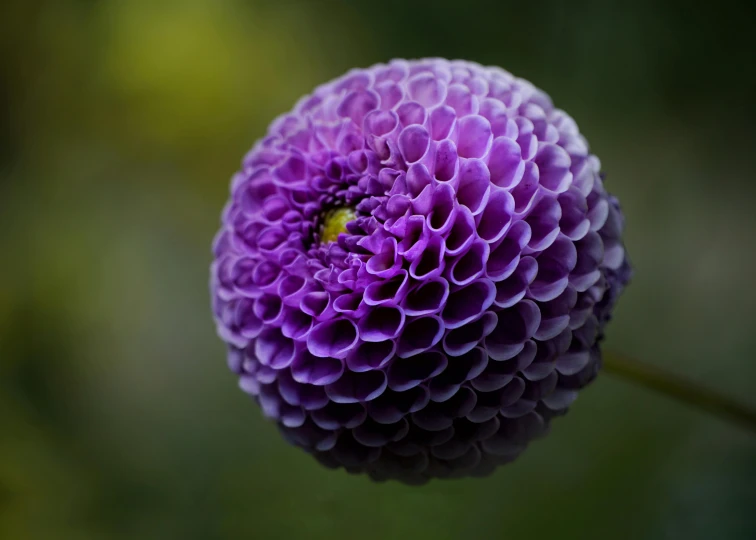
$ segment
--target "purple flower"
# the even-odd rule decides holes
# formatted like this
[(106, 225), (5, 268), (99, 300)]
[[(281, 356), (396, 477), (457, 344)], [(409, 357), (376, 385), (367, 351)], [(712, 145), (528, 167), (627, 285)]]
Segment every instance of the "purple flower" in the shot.
[(617, 201), (604, 190), (600, 166), (571, 117), (554, 107), (546, 93), (502, 70), (467, 62), (430, 59), (417, 61), (398, 60), (349, 73), (318, 88), (272, 124), (268, 134), (244, 157), (242, 170), (232, 178), (231, 193), (214, 246), (211, 291), (218, 332), (229, 348), (228, 362), (242, 386), (278, 424), (286, 437), (328, 465), (416, 483), (435, 477), (483, 474), (519, 455), (530, 440), (546, 430), (552, 417), (563, 413), (600, 367), (599, 341), (614, 304), (631, 275), (621, 238), (623, 219)]

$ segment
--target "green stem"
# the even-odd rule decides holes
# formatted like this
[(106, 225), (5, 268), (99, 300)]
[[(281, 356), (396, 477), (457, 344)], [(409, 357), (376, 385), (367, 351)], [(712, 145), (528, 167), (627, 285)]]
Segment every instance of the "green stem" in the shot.
[(681, 379), (675, 375), (653, 366), (609, 352), (603, 355), (603, 365), (605, 370), (622, 378), (636, 383), (664, 394), (699, 409), (718, 416), (726, 420), (737, 423), (756, 434), (756, 411), (746, 405), (717, 392)]

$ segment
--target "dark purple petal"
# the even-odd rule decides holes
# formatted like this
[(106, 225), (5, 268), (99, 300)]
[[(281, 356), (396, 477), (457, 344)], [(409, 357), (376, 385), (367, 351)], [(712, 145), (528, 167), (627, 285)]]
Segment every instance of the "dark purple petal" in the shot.
[(305, 384), (312, 384), (318, 386), (323, 386), (336, 380), (340, 377), (344, 370), (344, 365), (343, 361), (336, 358), (324, 358), (315, 356), (307, 350), (299, 351), (291, 366), (291, 372), (295, 381)]
[(496, 283), (496, 296), (493, 304), (500, 308), (507, 308), (517, 303), (524, 297), (538, 270), (537, 261), (531, 257), (523, 257), (520, 260), (514, 272), (507, 278)]
[(433, 192), (431, 209), (427, 221), (427, 227), (432, 235), (446, 235), (454, 223), (455, 216), (457, 211), (453, 188), (447, 184), (440, 184)]
[(540, 175), (540, 185), (551, 192), (556, 193), (562, 193), (568, 189), (572, 181), (572, 174), (570, 170), (571, 161), (569, 156), (563, 148), (554, 144), (545, 144), (541, 143), (534, 160), (539, 169)]
[(460, 204), (466, 206), (473, 215), (478, 215), (485, 209), (491, 192), (490, 176), (489, 171), (485, 164), (479, 160), (472, 159), (465, 162), (460, 168), (459, 177), (459, 186), (457, 192), (457, 197)]
[(562, 214), (559, 223), (560, 231), (573, 241), (583, 238), (590, 229), (590, 221), (587, 216), (588, 210), (587, 201), (577, 188), (573, 186), (565, 192), (560, 194), (558, 198)]
[(529, 241), (531, 234), (530, 226), (524, 221), (517, 221), (503, 238), (495, 243), (491, 250), (490, 255), (487, 259), (486, 270), (487, 277), (494, 281), (500, 281), (505, 279), (513, 273), (518, 265), (522, 251)]
[(415, 387), (424, 381), (437, 375), (443, 371), (447, 364), (447, 357), (442, 353), (434, 351), (417, 354), (411, 358), (396, 358), (389, 368), (388, 373), (388, 382), (389, 386), (392, 390), (401, 392)]
[(356, 441), (365, 446), (379, 448), (381, 448), (391, 442), (403, 439), (409, 431), (409, 423), (403, 419), (391, 424), (381, 424), (368, 417), (364, 423), (352, 429), (352, 434)]
[(431, 236), (424, 250), (419, 255), (410, 265), (409, 273), (411, 277), (417, 280), (428, 280), (440, 276), (444, 269), (445, 265), (445, 261), (444, 257), (445, 251), (444, 239), (439, 236)]
[(538, 273), (528, 289), (530, 297), (539, 301), (548, 301), (560, 295), (568, 285), (570, 271), (574, 270), (577, 260), (577, 252), (574, 244), (567, 238), (563, 236), (555, 240), (552, 245), (538, 256)]
[(579, 292), (583, 292), (587, 290), (597, 282), (601, 276), (600, 266), (604, 258), (604, 244), (599, 234), (593, 232), (589, 232), (579, 240), (575, 242), (575, 247), (577, 251), (577, 261), (570, 275), (569, 281)]
[(492, 332), (496, 325), (496, 314), (489, 312), (485, 312), (479, 318), (460, 327), (452, 330), (445, 335), (443, 342), (443, 347), (446, 353), (452, 356), (459, 356), (463, 355), (476, 347), (486, 336)]
[(367, 342), (378, 342), (396, 338), (401, 332), (405, 322), (405, 314), (403, 310), (395, 307), (373, 307), (361, 319), (358, 324), (360, 339)]
[(529, 224), (531, 231), (531, 237), (529, 241), (529, 248), (534, 251), (541, 251), (549, 247), (558, 236), (560, 231), (559, 226), (560, 219), (562, 215), (561, 211), (561, 207), (556, 199), (547, 197), (543, 197), (535, 206), (525, 221)]
[(400, 391), (395, 391), (390, 388), (380, 396), (373, 400), (367, 403), (368, 411), (372, 418), (381, 423), (395, 423), (408, 414), (415, 411), (420, 410), (426, 406), (429, 400), (429, 392), (424, 386), (416, 386), (408, 390)]
[(476, 393), (470, 388), (462, 387), (454, 396), (443, 402), (435, 402), (431, 401), (425, 408), (413, 413), (412, 414), (412, 420), (421, 428), (430, 431), (438, 431), (443, 430), (452, 425), (455, 419), (465, 417), (475, 406), (477, 399)]
[(458, 328), (479, 317), (493, 302), (496, 292), (494, 284), (490, 280), (481, 279), (470, 284), (451, 293), (442, 314), (443, 319), (446, 327), (451, 329)]
[(447, 266), (446, 273), (449, 280), (453, 285), (462, 286), (469, 284), (484, 274), (486, 270), (486, 262), (489, 258), (490, 248), (488, 243), (478, 240), (469, 247), (466, 252), (458, 256)]
[(495, 328), (486, 339), (486, 347), (491, 358), (502, 361), (516, 356), (523, 348), (526, 341), (533, 337), (540, 324), (541, 314), (536, 304), (528, 300), (523, 300), (513, 307), (497, 312), (497, 323)]
[(358, 426), (364, 422), (367, 417), (367, 412), (364, 405), (357, 403), (338, 403), (331, 401), (326, 406), (311, 413), (311, 417), (317, 426), (326, 430), (335, 430), (341, 428), (353, 428)]
[(469, 209), (465, 206), (460, 206), (454, 217), (454, 221), (449, 232), (445, 242), (446, 252), (447, 256), (454, 256), (460, 254), (468, 248), (476, 238), (476, 226), (474, 218)]
[(389, 278), (394, 276), (399, 272), (402, 261), (397, 251), (397, 243), (395, 238), (391, 237), (386, 239), (382, 244), (379, 252), (368, 260), (366, 267), (367, 272), (378, 277)]
[(477, 230), (479, 237), (485, 241), (491, 243), (496, 242), (504, 236), (512, 223), (512, 219), (515, 205), (512, 195), (506, 191), (498, 189), (492, 191), (485, 208), (479, 219)]
[(284, 336), (280, 330), (275, 328), (266, 328), (255, 341), (255, 355), (261, 364), (277, 369), (282, 369), (289, 366), (295, 358), (295, 349), (294, 342), (290, 339)]
[(375, 306), (384, 304), (397, 305), (406, 296), (409, 285), (408, 272), (405, 270), (400, 270), (396, 275), (389, 279), (384, 281), (376, 281), (370, 284), (365, 290), (363, 295), (365, 304), (369, 306)]
[(346, 363), (349, 369), (354, 372), (360, 372), (380, 369), (387, 365), (394, 355), (396, 351), (396, 343), (393, 339), (379, 342), (362, 342), (355, 348), (350, 353), (346, 360)]
[(308, 336), (307, 341), (308, 348), (315, 356), (326, 357), (343, 358), (358, 341), (357, 330), (353, 322), (347, 319), (338, 319), (321, 323), (314, 327)]
[(326, 393), (331, 400), (337, 403), (354, 403), (370, 401), (381, 395), (385, 389), (387, 384), (386, 374), (381, 371), (372, 370), (374, 371), (357, 372), (347, 371), (336, 381), (324, 387)]
[(401, 358), (408, 358), (430, 349), (440, 341), (444, 333), (444, 324), (440, 317), (434, 316), (426, 316), (412, 320), (406, 324), (397, 345), (397, 355)]
[(449, 295), (449, 284), (443, 277), (439, 277), (425, 280), (417, 285), (407, 294), (402, 305), (406, 314), (412, 316), (417, 316), (430, 314), (438, 312), (446, 303)]
[[(312, 317), (297, 309), (285, 308), (286, 312), (281, 326), (281, 333), (287, 337), (298, 340), (304, 340), (312, 327), (313, 323)], [(241, 334), (244, 335), (244, 330)]]
[(513, 188), (511, 192), (515, 202), (514, 212), (518, 215), (523, 216), (527, 214), (532, 207), (537, 198), (539, 185), (539, 172), (537, 166), (531, 162), (526, 162), (524, 168), (523, 176), (519, 183)]
[(448, 358), (448, 366), (443, 372), (431, 380), (429, 387), (431, 399), (435, 401), (445, 401), (455, 394), (459, 389), (461, 385), (467, 381), (475, 378), (482, 373), (486, 366), (488, 361), (488, 357), (486, 351), (480, 347), (476, 347), (462, 355)]
[(284, 313), (282, 299), (278, 296), (265, 294), (257, 299), (254, 306), (253, 311), (256, 316), (265, 323), (271, 325), (275, 325), (275, 323), (282, 321)]

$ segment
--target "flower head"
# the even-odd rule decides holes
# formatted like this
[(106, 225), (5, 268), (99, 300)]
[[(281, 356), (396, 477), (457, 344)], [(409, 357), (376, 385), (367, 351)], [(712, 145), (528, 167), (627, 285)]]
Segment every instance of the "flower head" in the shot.
[(617, 201), (604, 190), (600, 166), (572, 119), (531, 84), (500, 69), (467, 62), (429, 59), (417, 61), (398, 60), (349, 73), (320, 87), (271, 124), (268, 135), (249, 152), (231, 183), (231, 194), (214, 247), (211, 292), (219, 334), (229, 346), (228, 365), (239, 377), (241, 388), (256, 398), (266, 415), (276, 420), (287, 438), (327, 464), (370, 473), (375, 478), (422, 482), (434, 476), (481, 474), (513, 458), (576, 398), (577, 391), (594, 377), (600, 365), (599, 341), (616, 300), (631, 275), (621, 238), (623, 220)]

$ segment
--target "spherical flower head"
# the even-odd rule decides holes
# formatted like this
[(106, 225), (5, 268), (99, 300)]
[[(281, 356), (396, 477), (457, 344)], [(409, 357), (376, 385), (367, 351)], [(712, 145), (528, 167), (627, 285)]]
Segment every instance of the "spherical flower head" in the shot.
[(286, 437), (330, 466), (419, 484), (434, 477), (484, 474), (517, 456), (533, 438), (547, 431), (551, 418), (563, 413), (600, 367), (599, 342), (618, 295), (631, 276), (622, 241), (623, 218), (617, 200), (606, 193), (599, 164), (572, 118), (554, 106), (546, 94), (503, 70), (462, 61), (427, 59), (416, 61), (399, 60), (354, 71), (321, 86), (272, 123), (267, 134), (245, 157), (231, 184), (231, 193), (214, 246), (211, 283), (213, 309), (220, 337), (228, 344), (228, 362), (243, 388), (280, 427)]

